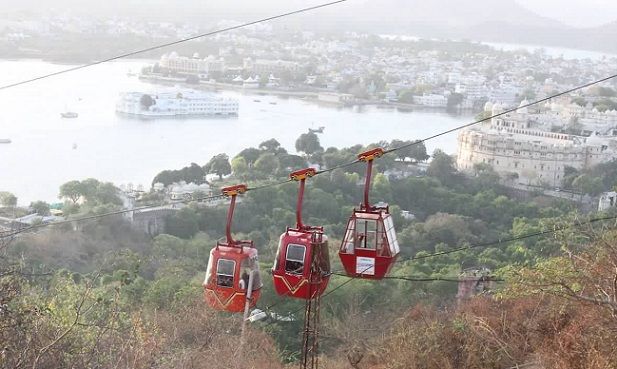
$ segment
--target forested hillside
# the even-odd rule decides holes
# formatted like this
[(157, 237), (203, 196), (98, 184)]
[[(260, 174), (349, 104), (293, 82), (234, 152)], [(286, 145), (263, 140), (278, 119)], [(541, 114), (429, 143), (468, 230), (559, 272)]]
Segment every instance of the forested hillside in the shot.
[[(456, 171), (451, 157), (437, 150), (428, 165), (425, 147), (418, 143), (377, 160), (371, 199), (390, 203), (402, 252), (390, 278), (382, 281), (351, 280), (342, 275), (337, 253), (346, 222), (354, 206), (360, 203), (365, 165), (347, 165), (360, 151), (377, 146), (396, 147), (411, 143), (399, 141), (339, 149), (322, 149), (314, 133), (299, 137), (296, 148), (303, 156), (291, 155), (273, 139), (255, 148), (248, 148), (230, 160), (224, 153), (207, 162), (160, 173), (153, 182), (167, 185), (180, 180), (202, 182), (207, 173), (214, 189), (237, 183), (247, 183), (256, 190), (248, 191), (235, 211), (234, 230), (238, 238), (253, 239), (259, 251), (264, 289), (257, 307), (272, 314), (270, 318), (251, 324), (246, 346), (240, 348), (240, 316), (212, 311), (203, 303), (203, 280), (210, 250), (224, 234), (227, 204), (197, 201), (203, 194), (166, 219), (165, 233), (151, 237), (134, 228), (121, 214), (37, 228), (16, 237), (2, 237), (0, 265), (0, 361), (2, 368), (264, 368), (294, 367), (299, 359), (303, 302), (276, 297), (269, 274), (279, 237), (286, 227), (294, 225), (297, 186), (294, 182), (256, 189), (262, 185), (281, 183), (291, 171), (314, 163), (333, 169), (308, 180), (304, 214), (307, 224), (323, 225), (329, 237), (333, 272), (328, 292), (321, 302), (321, 362), (324, 368), (501, 368), (520, 366), (543, 368), (616, 368), (617, 348), (613, 341), (617, 330), (617, 237), (611, 229), (615, 220), (587, 221), (611, 214), (580, 215), (573, 204), (559, 200), (514, 198), (499, 182), (497, 174), (480, 165), (474, 178), (465, 177)], [(63, 186), (60, 193), (76, 195), (65, 203), (64, 211), (71, 220), (118, 210), (122, 203), (107, 184), (87, 179)], [(496, 281), (490, 291), (467, 300), (456, 300), (458, 275), (467, 268), (488, 268)], [(138, 205), (157, 204), (165, 196), (153, 190), (141, 196)]]

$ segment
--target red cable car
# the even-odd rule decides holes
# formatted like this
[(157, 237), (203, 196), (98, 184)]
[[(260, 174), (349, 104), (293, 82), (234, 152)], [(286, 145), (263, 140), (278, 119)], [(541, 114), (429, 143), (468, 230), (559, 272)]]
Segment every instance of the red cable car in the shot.
[(358, 155), (358, 159), (367, 163), (367, 168), (364, 192), (364, 200), (359, 209), (355, 208), (348, 222), (345, 235), (339, 250), (339, 256), (348, 276), (371, 279), (381, 279), (388, 273), (395, 261), (400, 251), (392, 219), (388, 206), (372, 206), (369, 202), (369, 194), (373, 160), (383, 155), (385, 150), (377, 148)]
[(207, 304), (215, 309), (232, 312), (244, 312), (246, 316), (249, 308), (254, 308), (260, 296), (262, 284), (259, 273), (258, 254), (251, 240), (234, 240), (231, 235), (231, 224), (237, 195), (247, 192), (247, 186), (243, 184), (224, 188), (221, 192), (226, 196), (231, 197), (231, 201), (226, 224), (226, 240), (218, 240), (215, 248), (211, 249), (205, 280), (203, 284), (205, 300)]
[(272, 271), (274, 285), (276, 293), (280, 295), (309, 300), (320, 296), (327, 287), (330, 276), (330, 266), (327, 236), (323, 234), (323, 227), (315, 227), (302, 224), (302, 204), (306, 179), (313, 176), (317, 173), (313, 167), (290, 173), (290, 179), (300, 182), (296, 213), (296, 228), (287, 228), (286, 232), (281, 234), (277, 253)]

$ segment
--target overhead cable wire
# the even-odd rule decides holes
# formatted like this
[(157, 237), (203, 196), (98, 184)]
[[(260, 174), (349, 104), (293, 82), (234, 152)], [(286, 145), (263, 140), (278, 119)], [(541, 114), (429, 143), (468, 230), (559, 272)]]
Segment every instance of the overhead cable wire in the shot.
[(570, 224), (556, 226), (552, 229), (548, 230), (535, 232), (519, 236), (501, 239), (494, 241), (465, 246), (427, 254), (416, 256), (406, 259), (396, 261), (412, 261), (436, 257), (467, 250), (477, 248), (484, 248), (517, 241), (535, 237), (558, 232), (564, 230), (604, 221), (609, 220), (616, 220), (617, 216), (607, 216), (605, 217), (593, 218), (586, 221)]
[(9, 84), (0, 86), (0, 90), (3, 90), (41, 80), (83, 69), (109, 62), (134, 56), (140, 54), (175, 45), (202, 38), (262, 23), (298, 14), (312, 11), (348, 1), (349, 0), (339, 0), (321, 4), (267, 17), (237, 25), (219, 29), (205, 33), (200, 34), (174, 41), (156, 45), (149, 47), (129, 52), (93, 62), (61, 70), (56, 72), (51, 73)]
[(3, 239), (13, 237), (18, 234), (33, 230), (50, 226), (54, 226), (85, 221), (94, 220), (110, 216), (123, 214), (133, 212), (139, 212), (145, 210), (157, 208), (169, 208), (177, 204), (182, 204), (195, 201), (206, 201), (224, 198), (225, 196), (221, 194), (221, 195), (206, 196), (188, 200), (180, 200), (152, 205), (147, 205), (139, 207), (119, 210), (77, 218), (48, 223), (41, 223), (32, 225), (12, 231), (8, 231), (3, 234), (0, 234), (0, 239)]
[[(398, 280), (410, 282), (432, 282), (436, 281), (453, 282), (459, 282), (463, 280), (458, 277), (435, 277), (413, 276), (386, 276), (381, 279), (386, 280)], [(484, 278), (491, 281), (502, 281), (504, 280), (493, 276), (486, 275), (488, 276), (476, 276), (479, 278)], [(341, 277), (357, 279), (365, 279), (358, 277), (350, 276), (346, 274), (342, 273), (332, 273), (332, 275), (336, 275)]]

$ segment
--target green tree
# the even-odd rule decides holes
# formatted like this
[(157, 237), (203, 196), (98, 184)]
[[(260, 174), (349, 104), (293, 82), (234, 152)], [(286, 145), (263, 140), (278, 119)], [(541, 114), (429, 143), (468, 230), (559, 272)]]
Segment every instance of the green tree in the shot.
[(299, 136), (295, 143), (295, 147), (297, 151), (305, 153), (308, 156), (312, 155), (317, 152), (324, 151), (320, 144), (318, 136), (312, 132), (308, 133), (304, 133)]
[(272, 153), (268, 152), (261, 155), (255, 164), (255, 169), (259, 172), (267, 176), (271, 176), (278, 170), (279, 166), (279, 161), (277, 157)]
[(232, 170), (228, 155), (223, 153), (215, 156), (205, 165), (204, 170), (208, 173), (213, 173), (219, 176), (219, 180), (223, 178), (223, 176), (231, 174), (231, 170)]
[(72, 180), (61, 185), (60, 190), (60, 194), (59, 198), (67, 198), (71, 200), (75, 205), (82, 196), (83, 194), (83, 188), (80, 182), (76, 180)]
[(259, 144), (259, 149), (263, 151), (269, 152), (275, 154), (286, 153), (286, 151), (276, 139), (272, 138), (272, 139), (267, 140)]
[(148, 108), (156, 103), (154, 99), (149, 95), (148, 94), (144, 94), (140, 99), (140, 104), (143, 108), (148, 109)]
[(80, 182), (80, 190), (82, 194), (86, 200), (91, 200), (95, 197), (98, 190), (98, 188), (101, 183), (97, 180), (93, 178), (89, 178)]
[(433, 154), (433, 158), (431, 161), (427, 170), (427, 174), (440, 180), (443, 184), (448, 185), (452, 184), (457, 172), (454, 163), (454, 159), (449, 155), (439, 149), (436, 149)]
[(90, 201), (95, 202), (99, 204), (105, 204), (122, 205), (122, 201), (118, 195), (119, 189), (110, 182), (103, 183), (99, 183), (93, 196), (89, 198), (87, 196), (86, 200), (90, 202)]
[(192, 208), (183, 208), (175, 214), (167, 217), (165, 224), (165, 232), (171, 235), (181, 238), (188, 239), (194, 236), (199, 230), (199, 216)]
[(306, 167), (307, 165), (306, 159), (297, 155), (283, 154), (277, 156), (279, 160), (281, 169), (289, 170), (300, 169)]
[(37, 213), (37, 214), (42, 216), (46, 216), (50, 214), (50, 209), (49, 204), (43, 201), (35, 201), (30, 204), (30, 208)]
[(388, 146), (390, 148), (402, 148), (393, 152), (399, 160), (404, 160), (407, 158), (415, 159), (417, 161), (425, 161), (430, 157), (427, 153), (425, 143), (419, 140), (413, 141), (406, 141), (395, 139), (392, 140)]
[(602, 182), (601, 178), (596, 177), (592, 177), (588, 175), (580, 175), (573, 180), (572, 185), (573, 188), (587, 194), (596, 195), (600, 193), (605, 190), (604, 186)]
[(15, 207), (17, 204), (17, 197), (13, 194), (9, 192), (0, 192), (0, 204), (2, 204), (2, 206), (9, 207)]
[(242, 157), (246, 160), (246, 164), (250, 167), (252, 167), (262, 153), (262, 151), (258, 149), (254, 148), (247, 148), (243, 150), (235, 157)]
[(239, 178), (245, 178), (248, 173), (248, 166), (244, 157), (238, 156), (231, 161), (231, 163), (232, 171), (235, 176)]

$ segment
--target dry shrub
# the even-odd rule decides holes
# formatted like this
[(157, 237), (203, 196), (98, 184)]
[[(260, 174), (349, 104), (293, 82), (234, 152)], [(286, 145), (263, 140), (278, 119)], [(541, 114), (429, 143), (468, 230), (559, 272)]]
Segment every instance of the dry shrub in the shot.
[(154, 319), (158, 328), (159, 350), (157, 361), (153, 368), (168, 369), (212, 369), (217, 368), (240, 369), (267, 368), (282, 368), (276, 349), (270, 337), (263, 332), (247, 327), (244, 346), (241, 341), (241, 317), (212, 311), (199, 302), (174, 313), (167, 312), (157, 313)]

